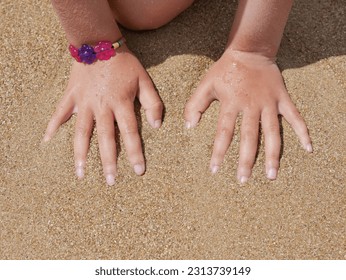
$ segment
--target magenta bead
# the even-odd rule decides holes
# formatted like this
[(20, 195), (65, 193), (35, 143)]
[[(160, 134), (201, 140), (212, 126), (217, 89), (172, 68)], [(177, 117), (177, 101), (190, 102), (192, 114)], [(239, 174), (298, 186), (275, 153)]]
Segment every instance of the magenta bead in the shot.
[(115, 50), (113, 49), (109, 49), (111, 50), (107, 50), (97, 53), (96, 54), (97, 59), (102, 60), (107, 60), (114, 56), (115, 54)]
[(112, 43), (108, 41), (100, 41), (94, 48), (95, 52), (98, 53), (103, 51), (108, 50), (112, 48)]
[(76, 59), (77, 62), (81, 62), (81, 58), (79, 56), (78, 49), (76, 48), (72, 45), (70, 45), (69, 48), (70, 53), (72, 57)]
[(111, 58), (111, 57), (115, 55), (115, 51), (113, 47), (112, 48), (112, 43), (108, 41), (100, 41), (94, 48), (94, 50), (96, 54), (97, 59), (102, 60), (107, 60)]

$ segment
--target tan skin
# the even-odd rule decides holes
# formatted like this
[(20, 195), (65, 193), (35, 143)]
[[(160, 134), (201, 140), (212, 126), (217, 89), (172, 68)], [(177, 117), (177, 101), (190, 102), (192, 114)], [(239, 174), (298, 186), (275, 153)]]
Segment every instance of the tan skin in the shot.
[[(238, 114), (242, 113), (241, 138), (237, 176), (241, 183), (245, 183), (251, 175), (257, 149), (259, 124), (260, 120), (265, 138), (266, 166), (266, 174), (269, 179), (276, 179), (279, 167), (280, 139), (278, 114), (282, 115), (292, 126), (307, 152), (312, 152), (311, 142), (306, 125), (289, 97), (280, 72), (275, 62), (275, 58), (292, 3), (290, 0), (240, 0), (239, 5), (224, 53), (208, 72), (186, 105), (184, 116), (187, 128), (195, 127), (199, 121), (202, 114), (215, 99), (220, 101), (220, 112), (210, 165), (211, 173), (217, 173), (232, 139), (236, 119)], [(110, 60), (89, 65), (73, 62), (70, 79), (64, 96), (48, 125), (44, 140), (49, 141), (61, 124), (68, 120), (73, 113), (77, 113), (77, 119), (74, 146), (76, 174), (81, 179), (84, 175), (84, 171), (93, 123), (95, 118), (101, 158), (105, 177), (108, 185), (114, 185), (117, 172), (114, 120), (116, 120), (125, 145), (128, 158), (136, 174), (141, 176), (145, 171), (145, 165), (141, 143), (134, 111), (134, 100), (137, 96), (145, 111), (148, 122), (154, 128), (160, 128), (163, 105), (147, 73), (139, 61), (128, 49), (126, 45), (119, 49), (119, 54)], [(51, 0), (59, 17), (69, 42), (78, 47), (84, 43), (94, 44), (105, 38), (114, 42), (122, 36), (116, 22), (128, 28), (138, 30), (155, 29), (167, 23), (192, 4), (193, 0), (156, 0), (152, 1), (122, 0)], [(87, 26), (85, 22), (94, 22)]]

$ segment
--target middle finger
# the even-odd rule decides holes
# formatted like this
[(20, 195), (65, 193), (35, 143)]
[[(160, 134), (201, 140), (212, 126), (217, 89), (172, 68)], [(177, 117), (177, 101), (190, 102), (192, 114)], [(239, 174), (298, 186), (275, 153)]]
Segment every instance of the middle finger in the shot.
[(255, 112), (243, 111), (243, 117), (241, 127), (241, 135), (239, 156), (239, 160), (237, 174), (238, 179), (241, 183), (245, 183), (251, 175), (252, 169), (254, 162), (257, 150), (258, 139), (259, 121), (259, 117), (260, 119), (259, 113)]
[(112, 111), (109, 109), (105, 109), (102, 113), (95, 115), (96, 120), (96, 124), (99, 146), (100, 154), (103, 167), (104, 174), (108, 185), (114, 185), (115, 181), (116, 169), (116, 147), (115, 138), (114, 117)]

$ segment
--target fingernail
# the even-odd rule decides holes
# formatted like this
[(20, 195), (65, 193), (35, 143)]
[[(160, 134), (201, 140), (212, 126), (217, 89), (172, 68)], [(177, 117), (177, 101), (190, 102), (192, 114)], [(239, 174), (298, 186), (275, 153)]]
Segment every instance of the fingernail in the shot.
[(160, 128), (161, 126), (161, 122), (162, 124), (161, 120), (156, 120), (154, 123), (154, 128)]
[(192, 128), (191, 127), (191, 123), (188, 121), (185, 122), (185, 127), (188, 129)]
[(114, 175), (110, 174), (109, 174), (107, 175), (106, 176), (106, 181), (109, 186), (113, 186), (115, 183), (115, 179)]
[(311, 144), (307, 144), (306, 147), (306, 151), (310, 153), (312, 153), (313, 149), (312, 150), (312, 145)]
[(140, 164), (135, 164), (133, 168), (134, 168), (134, 172), (138, 175), (142, 175), (144, 172), (144, 165)]
[(277, 170), (274, 168), (270, 168), (267, 174), (267, 178), (271, 180), (275, 180), (277, 176)]
[(82, 179), (84, 176), (84, 171), (83, 167), (76, 167), (76, 174), (79, 179)]
[(218, 172), (219, 168), (219, 166), (215, 165), (214, 164), (211, 168), (211, 172), (212, 174), (216, 174)]
[(245, 184), (248, 180), (249, 179), (245, 176), (241, 176), (240, 181), (241, 184)]

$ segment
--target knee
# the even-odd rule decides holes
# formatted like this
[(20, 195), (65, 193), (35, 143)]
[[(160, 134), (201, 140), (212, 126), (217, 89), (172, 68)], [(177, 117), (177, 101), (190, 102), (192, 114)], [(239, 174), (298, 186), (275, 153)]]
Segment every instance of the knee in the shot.
[(149, 30), (156, 29), (161, 27), (169, 22), (193, 3), (193, 0), (180, 0), (170, 1), (168, 0), (164, 1), (160, 0), (152, 1), (148, 4), (149, 1), (137, 1), (133, 0), (121, 1), (116, 1), (114, 0), (109, 3), (111, 3), (111, 7), (114, 13), (115, 18), (118, 23), (127, 28), (133, 30)]
[(124, 18), (119, 17), (115, 20), (124, 27), (131, 30), (137, 31), (152, 30), (157, 29), (168, 23), (170, 21), (152, 17), (154, 16), (147, 15), (147, 17), (129, 18), (130, 17)]

